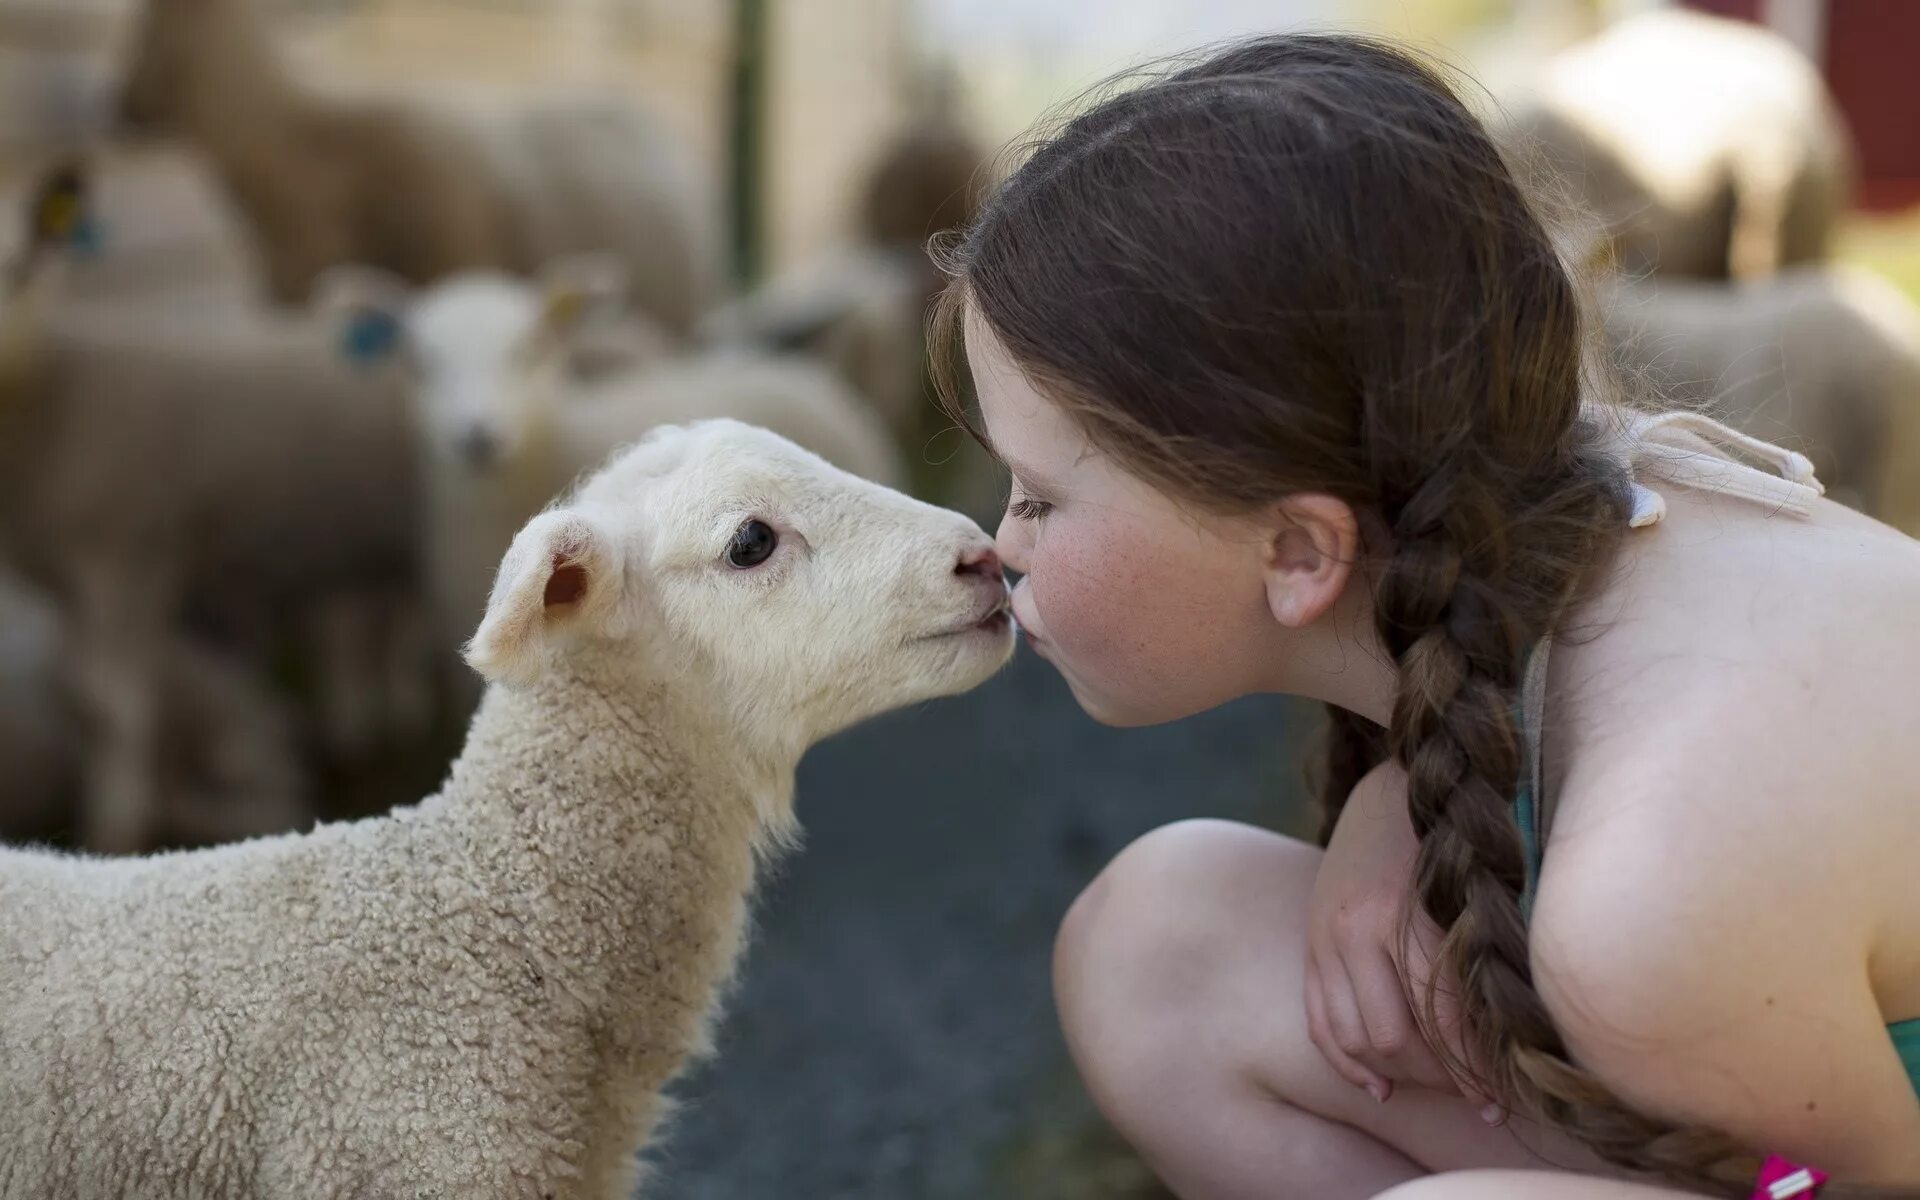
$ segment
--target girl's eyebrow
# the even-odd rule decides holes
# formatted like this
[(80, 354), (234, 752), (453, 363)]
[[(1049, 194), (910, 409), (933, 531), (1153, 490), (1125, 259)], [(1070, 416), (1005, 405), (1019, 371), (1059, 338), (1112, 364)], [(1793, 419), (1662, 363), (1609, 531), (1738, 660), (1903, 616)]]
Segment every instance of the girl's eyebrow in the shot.
[(1000, 455), (1000, 460), (1011, 472), (1025, 481), (1044, 485), (1049, 482), (1049, 478), (1045, 473), (1036, 471), (1007, 456)]

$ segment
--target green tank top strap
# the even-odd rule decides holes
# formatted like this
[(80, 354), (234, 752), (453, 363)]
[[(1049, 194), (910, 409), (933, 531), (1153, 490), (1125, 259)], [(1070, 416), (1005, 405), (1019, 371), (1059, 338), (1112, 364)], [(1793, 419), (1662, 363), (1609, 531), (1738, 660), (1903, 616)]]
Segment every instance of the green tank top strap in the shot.
[(1541, 746), (1544, 717), (1547, 670), (1551, 646), (1551, 636), (1541, 638), (1530, 651), (1525, 665), (1518, 703), (1518, 721), (1522, 739), (1523, 761), (1520, 780), (1513, 804), (1515, 821), (1523, 843), (1526, 861), (1527, 883), (1523, 898), (1523, 910), (1530, 916), (1532, 898), (1537, 888), (1545, 838), (1550, 816), (1544, 785)]

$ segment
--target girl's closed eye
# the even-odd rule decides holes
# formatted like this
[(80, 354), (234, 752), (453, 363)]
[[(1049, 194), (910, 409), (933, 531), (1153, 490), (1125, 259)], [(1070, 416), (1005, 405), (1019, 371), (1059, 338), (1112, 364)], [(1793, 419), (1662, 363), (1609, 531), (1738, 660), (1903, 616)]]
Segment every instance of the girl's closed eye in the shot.
[(1008, 507), (1009, 514), (1018, 520), (1036, 521), (1047, 515), (1053, 508), (1053, 504), (1028, 497), (1022, 497), (1011, 502)]

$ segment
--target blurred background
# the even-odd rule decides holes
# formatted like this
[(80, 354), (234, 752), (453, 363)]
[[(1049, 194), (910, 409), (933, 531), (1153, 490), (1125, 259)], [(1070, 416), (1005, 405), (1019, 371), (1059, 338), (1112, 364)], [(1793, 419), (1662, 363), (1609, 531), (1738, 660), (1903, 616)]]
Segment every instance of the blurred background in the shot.
[[(1625, 379), (1809, 452), (1836, 498), (1920, 532), (1920, 38), (1920, 6), (1901, 0), (950, 0), (0, 0), (0, 836), (115, 853), (202, 844), (377, 812), (431, 792), (460, 743), (476, 684), (456, 659), (508, 536), (576, 473), (656, 422), (713, 413), (766, 423), (846, 466), (972, 513), (991, 528), (1004, 495), (998, 473), (931, 404), (922, 320), (941, 278), (924, 248), (1018, 160), (1006, 147), (1041, 116), (1129, 64), (1235, 35), (1294, 28), (1362, 29), (1404, 38), (1448, 63), (1563, 227), (1568, 257), (1592, 273), (1596, 332)], [(678, 1128), (659, 1148), (658, 1197), (1164, 1197), (1097, 1117), (1076, 1081), (1053, 1021), (1047, 964), (1054, 927), (1073, 897), (1130, 838), (1184, 816), (1221, 816), (1307, 832), (1302, 770), (1319, 714), (1285, 699), (1255, 698), (1168, 728), (1116, 733), (1084, 719), (1053, 673), (1026, 657), (975, 694), (891, 717), (819, 747), (802, 767), (799, 804), (810, 838), (764, 893), (758, 936), (713, 1061), (684, 1082)]]

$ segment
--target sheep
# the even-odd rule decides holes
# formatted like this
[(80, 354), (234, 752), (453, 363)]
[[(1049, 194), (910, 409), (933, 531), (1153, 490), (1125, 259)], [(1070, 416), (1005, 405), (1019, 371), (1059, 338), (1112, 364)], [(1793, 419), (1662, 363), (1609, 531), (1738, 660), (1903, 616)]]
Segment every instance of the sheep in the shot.
[[(583, 472), (657, 425), (710, 416), (728, 416), (773, 429), (857, 475), (891, 485), (901, 476), (897, 453), (879, 422), (821, 365), (806, 358), (728, 351), (674, 356), (668, 339), (619, 304), (618, 270), (606, 260), (584, 256), (551, 264), (541, 285), (493, 273), (462, 274), (414, 296), (398, 281), (367, 270), (335, 271), (323, 281), (323, 307), (337, 314), (351, 346), (357, 329), (373, 329), (377, 351), (398, 367), (413, 395), (423, 462), (426, 572), (443, 663), (449, 662), (483, 607), (493, 569), (515, 530)], [(456, 699), (477, 700), (460, 672), (448, 684)]]
[(0, 848), (0, 1159), (0, 1195), (50, 1200), (413, 1197), (627, 1200), (665, 1105), (661, 1092), (688, 1060), (711, 1051), (713, 1012), (748, 938), (748, 900), (762, 861), (796, 841), (795, 766), (810, 744), (876, 714), (976, 687), (1008, 661), (1013, 642), (1005, 584), (989, 538), (971, 521), (843, 473), (768, 432), (721, 420), (655, 431), (520, 531), (507, 552), (468, 658), (491, 686), (440, 792), (388, 816), (144, 861), (101, 861)]
[[(157, 767), (155, 841), (174, 845), (216, 842), (294, 827), (309, 815), (308, 799), (294, 750), (291, 718), (277, 698), (254, 682), (232, 659), (189, 637), (175, 635), (164, 648), (158, 669), (163, 753)], [(0, 760), (7, 768), (0, 780), (0, 837), (53, 837), (68, 829), (86, 747), (62, 667), (66, 646), (66, 624), (53, 602), (0, 565)]]
[(84, 203), (95, 221), (82, 253), (71, 256), (61, 288), (66, 302), (168, 304), (202, 310), (256, 306), (265, 300), (264, 279), (253, 242), (199, 153), (182, 145), (106, 143), (81, 154), (38, 164), (2, 190), (11, 199), (60, 171), (71, 172), (88, 194)]
[(971, 223), (983, 184), (985, 153), (952, 116), (950, 98), (937, 98), (889, 139), (870, 169), (861, 201), (857, 236), (849, 243), (821, 254), (706, 316), (699, 335), (709, 345), (744, 345), (813, 353), (837, 368), (884, 416), (902, 446), (917, 452), (929, 436), (928, 422), (936, 412), (927, 395), (923, 331), (928, 309), (945, 278), (926, 249), (929, 239)]
[(78, 739), (64, 709), (60, 689), (60, 618), (54, 604), (0, 566), (0, 762), (5, 764), (4, 776), (0, 776), (0, 830), (45, 830), (55, 825), (65, 797), (73, 789), (79, 756)]
[(122, 116), (137, 128), (179, 133), (205, 151), (262, 244), (271, 294), (282, 303), (302, 303), (325, 268), (357, 261), (382, 266), (419, 285), (465, 269), (489, 267), (530, 273), (552, 257), (587, 251), (614, 253), (627, 264), (633, 299), (670, 330), (683, 334), (718, 291), (720, 242), (690, 164), (652, 117), (625, 101), (601, 96), (550, 97), (494, 111), (399, 97), (326, 95), (297, 79), (276, 54), (252, 0), (147, 0), (121, 102)]
[(1732, 285), (1673, 279), (1616, 280), (1600, 289), (1605, 340), (1615, 360), (1671, 399), (1710, 406), (1750, 434), (1802, 445), (1834, 498), (1913, 530), (1920, 511), (1891, 503), (1888, 488), (1900, 489), (1915, 471), (1903, 462), (1892, 434), (1920, 412), (1920, 314), (1903, 294), (1878, 276), (1853, 268), (1798, 267), (1766, 280)]
[(1610, 255), (1621, 269), (1637, 277), (1649, 272), (1711, 279), (1760, 278), (1785, 266), (1824, 259), (1851, 189), (1852, 149), (1844, 122), (1818, 71), (1791, 43), (1769, 31), (1740, 22), (1674, 9), (1637, 14), (1550, 59), (1534, 94), (1512, 103), (1499, 134), (1518, 161), (1556, 173), (1605, 229), (1595, 254)]
[[(210, 321), (191, 313), (148, 312), (136, 323), (122, 309), (53, 304), (62, 260), (43, 249), (0, 311), (0, 536), (15, 562), (70, 610), (74, 688), (92, 733), (82, 824), (83, 844), (103, 850), (135, 850), (150, 841), (157, 811), (153, 782), (158, 746), (157, 672), (169, 635), (190, 610), (256, 642), (289, 613), (319, 620), (337, 607), (390, 601), (401, 610), (416, 586), (415, 476), (405, 399), (376, 374), (355, 371), (339, 359), (324, 321), (239, 310)], [(368, 689), (337, 673), (357, 660), (345, 654), (322, 653), (325, 710), (334, 741), (347, 745), (372, 722), (349, 720)]]

